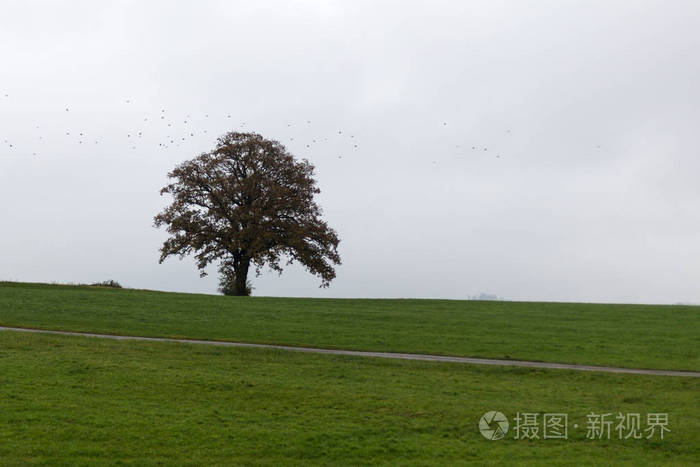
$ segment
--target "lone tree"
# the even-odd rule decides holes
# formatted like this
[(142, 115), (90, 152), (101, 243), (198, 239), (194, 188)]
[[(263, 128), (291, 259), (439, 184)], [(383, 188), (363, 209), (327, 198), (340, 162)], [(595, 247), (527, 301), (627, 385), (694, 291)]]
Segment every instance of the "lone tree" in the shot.
[(321, 217), (322, 211), (313, 198), (320, 192), (313, 177), (314, 166), (306, 160), (298, 161), (277, 141), (264, 139), (260, 134), (232, 132), (219, 138), (215, 149), (177, 166), (168, 176), (173, 181), (161, 190), (161, 194), (172, 194), (173, 202), (155, 217), (155, 227), (165, 226), (171, 235), (162, 245), (160, 263), (173, 254), (181, 258), (194, 253), (201, 276), (206, 276), (205, 268), (211, 263), (219, 260), (220, 291), (227, 295), (250, 295), (251, 289), (248, 277), (250, 266), (254, 265), (258, 274), (264, 265), (278, 272), (282, 272), (281, 260), (287, 259), (286, 265), (299, 261), (313, 274), (321, 277), (321, 287), (327, 287), (335, 276), (334, 266), (341, 263), (337, 249), (340, 239)]

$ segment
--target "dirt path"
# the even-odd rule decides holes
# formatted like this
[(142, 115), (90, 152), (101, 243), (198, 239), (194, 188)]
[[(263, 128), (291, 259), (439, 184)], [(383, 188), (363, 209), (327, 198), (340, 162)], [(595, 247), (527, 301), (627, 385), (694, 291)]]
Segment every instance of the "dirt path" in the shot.
[(320, 354), (357, 356), (362, 357), (372, 357), (439, 362), (449, 362), (471, 364), (526, 367), (535, 368), (555, 369), (648, 375), (690, 377), (700, 377), (700, 372), (690, 371), (638, 369), (584, 365), (541, 362), (517, 360), (507, 360), (465, 357), (440, 356), (436, 355), (365, 351), (326, 349), (266, 344), (258, 344), (234, 342), (167, 338), (114, 335), (79, 332), (60, 331), (0, 326), (0, 331), (11, 331), (100, 338), (118, 340), (127, 340), (157, 342), (172, 342), (186, 344), (199, 344), (230, 347), (242, 347), (272, 349)]

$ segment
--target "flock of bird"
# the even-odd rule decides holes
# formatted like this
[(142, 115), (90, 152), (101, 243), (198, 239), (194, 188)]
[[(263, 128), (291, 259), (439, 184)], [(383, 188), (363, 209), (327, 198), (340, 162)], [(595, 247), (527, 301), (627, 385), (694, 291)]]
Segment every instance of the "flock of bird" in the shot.
[[(165, 108), (161, 108), (150, 115), (142, 115), (138, 125), (132, 125), (133, 130), (124, 132), (123, 140), (132, 151), (149, 144), (154, 149), (166, 150), (180, 147), (197, 136), (214, 137), (219, 135), (219, 128), (227, 128), (227, 132), (236, 129), (243, 132), (247, 130), (245, 121), (236, 128), (230, 124), (233, 119), (232, 113), (215, 115), (207, 113), (199, 115), (196, 126), (191, 114), (174, 115)], [(288, 136), (287, 141), (309, 149), (316, 145), (329, 141), (334, 136), (344, 144), (341, 148), (345, 151), (360, 149), (359, 139), (353, 134), (346, 133), (341, 128), (336, 134), (311, 138)], [(66, 142), (79, 146), (103, 144), (103, 140), (86, 129), (75, 130), (67, 128), (60, 134)], [(34, 157), (40, 154), (35, 150), (27, 151), (29, 144), (20, 145), (7, 138), (3, 138), (3, 142), (10, 151), (17, 153), (31, 153)], [(33, 140), (44, 143), (48, 139), (41, 125), (35, 125)], [(289, 122), (285, 125), (290, 129), (305, 124)], [(69, 105), (60, 110), (69, 115), (73, 110)], [(132, 104), (131, 99), (126, 99), (122, 103), (127, 106)], [(306, 120), (307, 131), (310, 127), (312, 120)], [(210, 132), (207, 122), (217, 129)], [(10, 94), (0, 95), (8, 100)], [(337, 158), (342, 159), (344, 154), (338, 154)], [(54, 119), (52, 126), (57, 125)]]
[[(231, 129), (232, 114), (217, 115), (206, 113), (199, 115), (195, 126), (191, 113), (175, 116), (165, 108), (161, 108), (148, 115), (142, 115), (139, 124), (131, 131), (124, 132), (123, 139), (128, 149), (135, 150), (141, 146), (150, 145), (155, 149), (166, 150), (180, 147), (195, 137), (212, 137), (217, 136), (218, 129), (210, 133), (207, 122), (212, 123), (211, 127), (222, 127)], [(336, 143), (341, 143), (342, 154), (335, 155), (339, 159), (343, 159), (343, 154), (348, 154), (348, 151), (356, 151), (360, 148), (359, 139), (355, 134), (347, 133), (340, 129), (334, 134), (314, 137), (298, 136), (307, 133), (312, 124), (312, 120), (304, 120), (300, 123), (292, 122), (286, 123), (286, 127), (293, 132), (296, 127), (302, 126), (307, 127), (295, 136), (288, 135), (286, 144), (308, 149), (332, 140)], [(63, 136), (68, 142), (79, 146), (88, 145), (100, 145), (102, 140), (84, 129), (78, 130), (65, 129)], [(472, 152), (488, 153), (497, 159), (502, 158), (499, 151), (490, 152), (488, 146), (455, 144), (455, 150), (471, 149)], [(3, 138), (3, 143), (9, 151), (39, 156), (36, 149), (30, 150), (26, 147), (20, 147), (8, 138)], [(45, 136), (40, 125), (35, 125), (34, 129), (36, 141), (45, 142)], [(240, 122), (239, 131), (246, 131), (246, 122)], [(128, 106), (132, 104), (132, 99), (124, 99), (123, 105)], [(68, 115), (73, 111), (68, 105), (63, 111)], [(8, 93), (0, 94), (6, 100), (11, 97)], [(448, 122), (439, 122), (443, 128), (448, 127)], [(433, 159), (431, 164), (437, 164), (439, 160)], [(511, 134), (511, 129), (506, 129), (505, 134)], [(340, 148), (335, 144), (334, 149)]]

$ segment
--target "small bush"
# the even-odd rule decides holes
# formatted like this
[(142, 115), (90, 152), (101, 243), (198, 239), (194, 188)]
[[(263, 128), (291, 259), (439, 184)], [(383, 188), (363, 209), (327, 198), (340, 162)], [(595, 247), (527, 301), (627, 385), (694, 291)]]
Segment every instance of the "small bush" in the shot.
[(253, 288), (250, 281), (246, 281), (246, 286), (244, 290), (238, 290), (236, 283), (235, 273), (227, 271), (226, 272), (222, 272), (219, 283), (219, 292), (226, 296), (251, 296)]
[(91, 286), (104, 287), (114, 288), (121, 289), (122, 287), (117, 281), (111, 280), (108, 280), (104, 281), (91, 284)]

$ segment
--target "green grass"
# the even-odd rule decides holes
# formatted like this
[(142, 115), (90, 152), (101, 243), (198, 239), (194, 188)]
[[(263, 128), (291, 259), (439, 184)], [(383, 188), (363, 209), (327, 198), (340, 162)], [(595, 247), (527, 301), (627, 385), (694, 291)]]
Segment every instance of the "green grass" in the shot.
[(245, 298), (132, 290), (17, 283), (0, 283), (0, 325), (152, 336), (182, 337), (364, 350), (391, 351), (530, 360), (662, 369), (700, 370), (700, 307), (547, 303), (490, 302), (434, 300), (375, 300), (339, 299)]
[[(38, 464), (67, 466), (105, 464), (166, 465), (309, 465), (313, 464), (458, 465), (696, 465), (700, 457), (699, 379), (657, 377), (403, 361), (164, 343), (119, 342), (89, 338), (0, 332), (0, 463), (4, 466)], [(476, 425), (483, 412), (499, 409), (512, 420), (516, 412), (569, 413), (569, 440), (514, 440), (512, 431), (504, 440), (488, 441), (480, 436)], [(585, 440), (585, 419), (589, 412), (637, 413), (668, 412), (670, 430), (663, 439), (617, 440)]]

